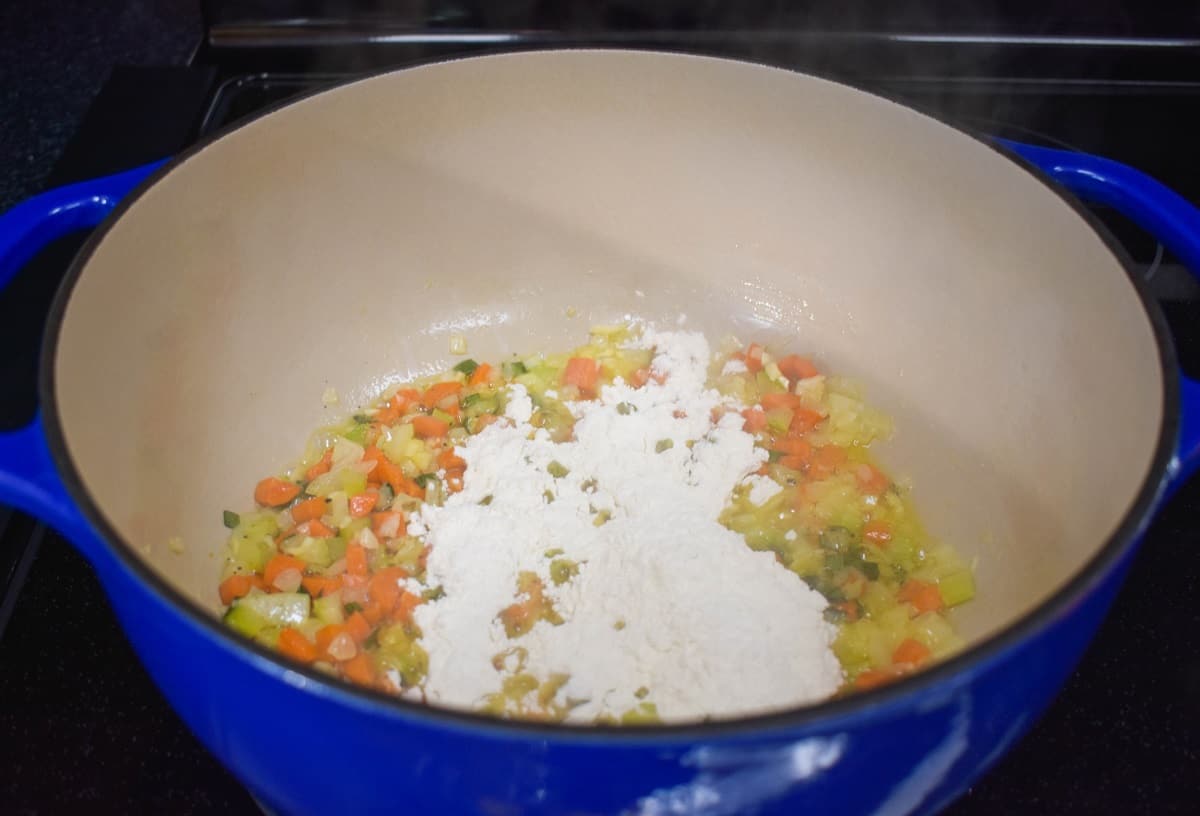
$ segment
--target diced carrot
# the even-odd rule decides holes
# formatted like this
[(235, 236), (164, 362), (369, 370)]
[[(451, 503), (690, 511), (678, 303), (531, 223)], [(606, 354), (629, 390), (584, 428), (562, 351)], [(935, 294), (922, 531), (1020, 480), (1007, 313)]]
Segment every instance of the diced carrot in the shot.
[(891, 525), (884, 521), (880, 520), (872, 520), (865, 525), (863, 531), (863, 538), (881, 548), (886, 548), (892, 539), (893, 535)]
[(261, 576), (254, 574), (235, 574), (222, 581), (218, 588), (221, 603), (227, 606), (237, 599), (246, 596), (252, 588), (266, 589), (266, 585)]
[(424, 499), (426, 492), (415, 480), (403, 477), (392, 484), (393, 489), (397, 494), (402, 493), (412, 497)]
[(772, 445), (772, 450), (779, 452), (787, 456), (796, 456), (801, 458), (807, 460), (812, 453), (812, 445), (806, 440), (799, 437), (784, 437), (774, 441)]
[(778, 464), (793, 470), (803, 470), (807, 463), (807, 457), (792, 455), (785, 455), (778, 460)]
[(367, 621), (373, 625), (377, 625), (386, 617), (387, 613), (382, 604), (374, 600), (370, 600), (363, 607), (362, 612)]
[(446, 489), (452, 493), (457, 493), (463, 489), (463, 471), (459, 470), (448, 470), (446, 473)]
[(920, 613), (936, 611), (942, 608), (943, 604), (940, 592), (936, 584), (921, 581), (914, 579), (908, 579), (896, 595), (899, 600), (910, 604)]
[(506, 630), (511, 633), (525, 633), (532, 625), (532, 618), (534, 611), (529, 602), (518, 602), (508, 606), (499, 613), (499, 617)]
[(600, 369), (599, 362), (591, 358), (581, 357), (575, 357), (569, 359), (563, 372), (562, 379), (563, 384), (576, 386), (582, 395), (590, 397), (595, 395)]
[(437, 462), (440, 467), (445, 470), (465, 469), (467, 462), (456, 454), (454, 448), (445, 448), (437, 457)]
[(745, 421), (743, 426), (743, 430), (748, 433), (757, 433), (763, 430), (767, 427), (767, 419), (764, 411), (759, 408), (749, 408), (742, 411), (742, 415)]
[(317, 519), (313, 519), (298, 525), (296, 529), (298, 533), (314, 538), (327, 537), (331, 537), (336, 534), (334, 530)]
[(368, 566), (366, 550), (360, 544), (354, 543), (347, 544), (345, 555), (347, 574), (358, 576), (366, 576), (368, 572)]
[(395, 538), (406, 534), (405, 517), (400, 511), (385, 511), (372, 514), (371, 521), (372, 532), (381, 538)]
[(368, 582), (368, 575), (355, 575), (344, 571), (339, 577), (344, 588), (356, 590), (360, 589), (365, 590)]
[(777, 364), (781, 372), (793, 382), (818, 375), (818, 371), (810, 359), (797, 355), (788, 355), (779, 360)]
[(391, 486), (395, 493), (409, 495), (419, 498), (423, 498), (425, 494), (423, 489), (412, 480), (404, 476), (400, 467), (385, 458), (378, 461), (372, 472), (377, 478)]
[(422, 598), (414, 593), (403, 590), (395, 607), (396, 617), (399, 620), (404, 622), (411, 621), (413, 610), (424, 602)]
[(316, 660), (319, 655), (316, 645), (308, 640), (300, 631), (292, 627), (286, 627), (280, 632), (278, 640), (278, 650), (287, 657), (305, 663), (310, 663)]
[(841, 611), (845, 616), (847, 621), (852, 622), (858, 620), (860, 616), (860, 610), (859, 605), (856, 601), (850, 600), (830, 604), (832, 607)]
[(385, 405), (376, 411), (373, 417), (374, 422), (384, 425), (391, 425), (396, 423), (404, 413), (402, 401), (398, 400), (394, 394), (392, 399)]
[(355, 657), (341, 664), (342, 671), (346, 678), (360, 685), (369, 686), (374, 684), (375, 678), (375, 670), (371, 658), (363, 651), (359, 651)]
[(296, 557), (281, 553), (273, 556), (266, 564), (263, 576), (265, 583), (269, 586), (273, 586), (280, 573), (293, 568), (303, 574), (306, 567), (305, 562)]
[(824, 445), (815, 450), (811, 459), (809, 469), (809, 477), (813, 479), (821, 479), (826, 478), (834, 473), (836, 469), (845, 463), (847, 459), (847, 453), (842, 447), (835, 445)]
[(457, 381), (450, 381), (435, 384), (426, 389), (420, 400), (422, 405), (428, 409), (432, 409), (440, 402), (449, 396), (456, 395), (462, 390), (463, 384)]
[(327, 625), (316, 631), (314, 639), (316, 647), (321, 653), (327, 653), (330, 644), (340, 635), (348, 632), (348, 628), (346, 624), (335, 624)]
[(879, 495), (886, 491), (891, 484), (891, 480), (883, 473), (872, 465), (863, 463), (856, 468), (855, 473), (860, 488), (866, 493), (872, 495)]
[(789, 427), (789, 432), (804, 433), (812, 429), (825, 418), (820, 412), (807, 408), (799, 407), (794, 410), (793, 414), (793, 418)]
[(297, 484), (274, 477), (269, 477), (262, 480), (257, 484), (254, 495), (256, 502), (266, 507), (276, 507), (285, 505), (292, 501), (300, 492), (300, 488)]
[(629, 384), (634, 388), (642, 388), (650, 379), (651, 375), (651, 371), (648, 367), (644, 367), (635, 370), (629, 377)]
[(895, 679), (896, 675), (891, 671), (880, 669), (868, 669), (858, 674), (855, 680), (854, 685), (856, 689), (863, 690), (875, 688), (891, 682)]
[(372, 490), (368, 491), (349, 498), (349, 511), (351, 516), (355, 518), (360, 518), (369, 515), (375, 507), (379, 499), (379, 495), (378, 491)]
[(320, 460), (309, 468), (307, 470), (305, 475), (307, 480), (310, 481), (330, 471), (332, 463), (333, 449), (331, 447), (326, 448)]
[(368, 484), (377, 485), (382, 484), (384, 480), (380, 472), (380, 464), (388, 461), (382, 451), (377, 446), (365, 446), (362, 462), (366, 463), (371, 462), (375, 462), (375, 467), (370, 470), (367, 474), (367, 478)]
[(310, 596), (315, 598), (330, 594), (340, 589), (342, 583), (340, 577), (308, 576), (304, 576), (301, 583)]
[(472, 386), (476, 386), (487, 383), (490, 380), (493, 370), (490, 364), (484, 363), (477, 366), (468, 378), (468, 384)]
[(442, 420), (429, 416), (418, 415), (413, 417), (411, 421), (415, 435), (419, 438), (432, 438), (443, 437), (449, 432), (449, 424)]
[(892, 662), (896, 664), (909, 664), (915, 666), (922, 664), (931, 657), (931, 650), (924, 644), (912, 638), (902, 641), (892, 654)]
[(763, 394), (760, 401), (762, 407), (765, 411), (769, 411), (784, 408), (794, 409), (800, 407), (801, 403), (801, 399), (797, 395), (785, 392), (775, 392), (771, 393)]
[(377, 461), (368, 478), (368, 482), (372, 476), (380, 483), (385, 483), (391, 485), (394, 492), (399, 492), (396, 488), (396, 484), (404, 478), (403, 473), (399, 466), (387, 459), (381, 456)]
[(756, 343), (752, 343), (747, 349), (745, 353), (745, 363), (749, 372), (757, 372), (763, 370), (763, 363), (762, 358), (764, 350), (762, 346)]
[(324, 498), (316, 497), (303, 500), (293, 505), (290, 510), (291, 515), (296, 524), (300, 524), (307, 521), (318, 519), (324, 514), (327, 506), (327, 502)]
[(370, 579), (368, 583), (368, 594), (370, 599), (379, 603), (386, 612), (393, 609), (401, 594), (400, 582), (408, 577), (408, 571), (401, 567), (387, 567), (376, 572)]
[(368, 638), (374, 628), (360, 611), (356, 611), (349, 616), (346, 621), (346, 628), (348, 632), (358, 645)]

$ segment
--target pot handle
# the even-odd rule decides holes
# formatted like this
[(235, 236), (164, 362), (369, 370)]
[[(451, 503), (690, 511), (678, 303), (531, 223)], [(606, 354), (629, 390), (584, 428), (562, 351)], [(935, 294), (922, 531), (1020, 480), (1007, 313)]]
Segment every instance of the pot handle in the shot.
[[(1188, 201), (1152, 177), (1116, 161), (1087, 154), (1035, 146), (1004, 140), (995, 140), (1002, 146), (1033, 165), (1084, 201), (1111, 206), (1154, 236), (1183, 263), (1193, 275), (1200, 276), (1200, 211)], [(1167, 494), (1171, 493), (1200, 467), (1200, 382), (1181, 376), (1180, 399), (1180, 430), (1175, 453), (1168, 470)]]
[[(0, 216), (0, 289), (6, 286), (19, 269), (49, 242), (77, 230), (97, 226), (121, 200), (164, 162), (159, 161), (106, 177), (57, 188), (22, 202)], [(30, 424), (16, 431), (0, 432), (0, 502), (32, 514), (55, 527), (72, 541), (95, 566), (104, 549), (72, 500), (57, 472), (39, 415)]]

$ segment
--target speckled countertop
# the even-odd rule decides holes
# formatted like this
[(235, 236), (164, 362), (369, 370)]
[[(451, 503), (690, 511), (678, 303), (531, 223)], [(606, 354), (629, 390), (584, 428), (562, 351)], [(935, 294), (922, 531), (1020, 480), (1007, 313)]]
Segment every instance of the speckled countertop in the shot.
[(0, 5), (0, 155), (4, 163), (0, 176), (0, 211), (40, 190), (42, 182), (114, 64), (175, 64), (185, 62), (202, 35), (198, 0), (5, 0)]

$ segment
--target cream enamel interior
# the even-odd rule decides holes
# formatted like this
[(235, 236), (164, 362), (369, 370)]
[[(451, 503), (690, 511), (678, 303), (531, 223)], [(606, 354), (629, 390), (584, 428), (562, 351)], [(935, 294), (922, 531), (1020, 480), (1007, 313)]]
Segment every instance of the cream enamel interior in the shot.
[[(1161, 366), (1152, 328), (1122, 267), (1089, 226), (1043, 184), (986, 146), (909, 110), (836, 84), (760, 66), (678, 55), (578, 51), (527, 53), (446, 63), (380, 76), (310, 98), (259, 119), (191, 156), (136, 201), (97, 245), (68, 302), (57, 352), (54, 384), (68, 451), (103, 514), (148, 563), (186, 596), (215, 611), (224, 508), (244, 508), (255, 480), (293, 459), (311, 429), (348, 412), (395, 380), (449, 364), (448, 335), (462, 331), (477, 359), (575, 346), (592, 323), (632, 314), (721, 333), (773, 340), (865, 382), (871, 400), (895, 417), (899, 431), (880, 456), (912, 481), (928, 527), (978, 561), (979, 598), (958, 614), (963, 631), (976, 638), (1010, 623), (1069, 579), (1096, 552), (1129, 508), (1150, 466), (1163, 412)], [(342, 403), (324, 408), (321, 394), (331, 385)], [(166, 547), (173, 535), (185, 542), (182, 555)]]

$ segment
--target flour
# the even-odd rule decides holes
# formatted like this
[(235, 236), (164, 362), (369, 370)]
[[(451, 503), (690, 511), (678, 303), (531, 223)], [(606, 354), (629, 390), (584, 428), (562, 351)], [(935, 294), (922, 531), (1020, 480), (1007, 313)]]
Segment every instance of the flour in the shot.
[[(576, 419), (574, 440), (555, 444), (545, 430), (530, 427), (535, 401), (521, 385), (509, 387), (504, 422), (496, 422), (455, 450), (467, 463), (463, 489), (440, 507), (426, 505), (408, 528), (431, 544), (426, 582), (443, 587), (444, 596), (416, 609), (430, 663), (424, 692), (431, 703), (473, 708), (498, 689), (513, 660), (497, 669), (492, 658), (518, 645), (528, 653), (522, 669), (543, 680), (558, 672), (570, 675), (556, 700), (584, 701), (571, 710), (570, 719), (588, 722), (600, 715), (618, 716), (643, 702), (653, 702), (664, 722), (736, 715), (820, 700), (837, 690), (843, 675), (830, 647), (836, 630), (822, 618), (826, 600), (767, 553), (755, 552), (716, 520), (738, 483), (759, 468), (766, 455), (742, 429), (742, 420), (731, 403), (704, 385), (711, 352), (703, 334), (646, 330), (634, 344), (654, 350), (652, 381), (637, 390), (620, 381), (603, 388), (597, 400), (568, 403)], [(517, 575), (523, 571), (538, 573), (563, 624), (540, 621), (526, 634), (510, 640), (496, 615), (516, 599)], [(559, 586), (552, 582), (548, 550), (579, 564), (577, 575)], [(750, 488), (752, 497), (773, 489), (755, 481)]]
[(782, 486), (772, 479), (765, 476), (754, 475), (745, 480), (745, 484), (749, 487), (748, 496), (749, 501), (754, 505), (761, 506), (774, 496), (782, 491)]

